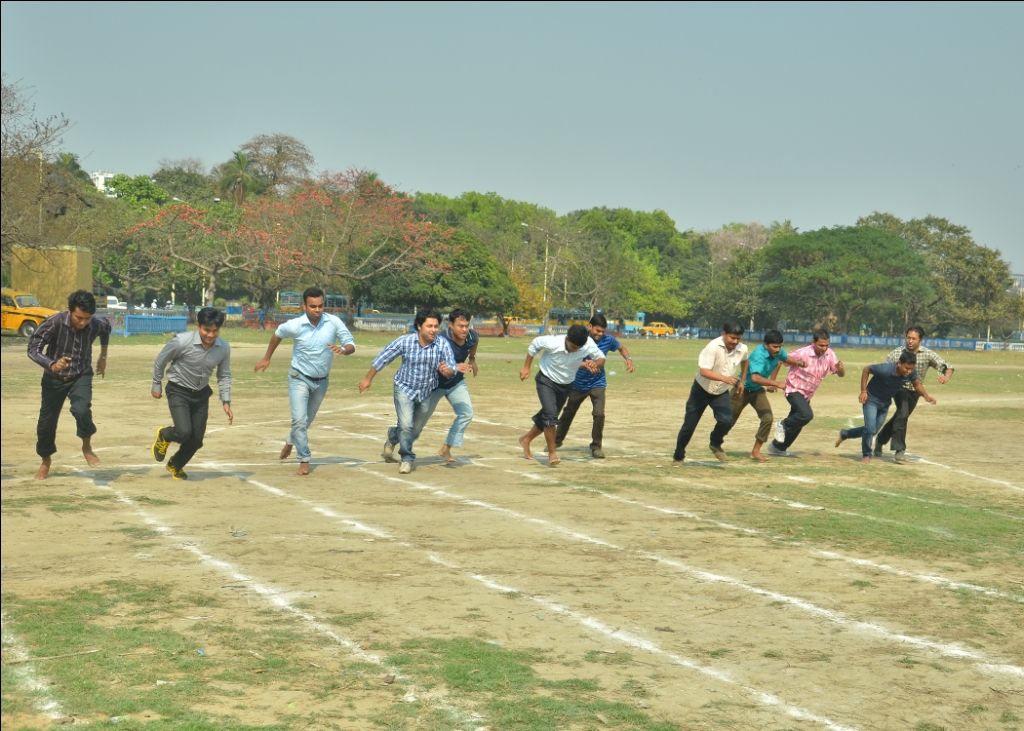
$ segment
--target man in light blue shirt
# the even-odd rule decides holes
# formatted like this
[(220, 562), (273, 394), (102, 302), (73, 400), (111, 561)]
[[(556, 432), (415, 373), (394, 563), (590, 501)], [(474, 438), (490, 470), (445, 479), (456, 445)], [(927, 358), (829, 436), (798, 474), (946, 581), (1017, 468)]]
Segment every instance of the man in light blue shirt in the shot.
[(389, 428), (383, 452), (384, 461), (394, 462), (393, 451), (397, 444), (401, 458), (400, 475), (412, 472), (416, 456), (413, 450), (413, 443), (422, 430), (431, 412), (429, 397), (438, 384), (439, 377), (450, 378), (455, 375), (457, 367), (454, 354), (446, 338), (438, 337), (441, 315), (435, 311), (419, 312), (414, 319), (415, 332), (398, 337), (384, 348), (374, 360), (371, 367), (358, 386), (361, 393), (369, 389), (376, 374), (399, 356), (403, 361), (394, 378), (393, 394), (398, 426)]
[(578, 369), (583, 368), (595, 375), (603, 368), (606, 359), (604, 354), (590, 337), (585, 326), (576, 324), (570, 327), (566, 335), (538, 336), (531, 342), (520, 375), (521, 380), (525, 381), (530, 373), (534, 356), (539, 352), (543, 352), (538, 373), (535, 379), (537, 392), (542, 407), (533, 417), (533, 426), (519, 440), (525, 459), (532, 459), (530, 443), (543, 432), (547, 446), (549, 467), (554, 467), (560, 463), (556, 450), (556, 436), (559, 414), (569, 395)]
[(325, 296), (323, 290), (317, 287), (309, 287), (303, 293), (304, 314), (281, 324), (272, 336), (264, 356), (253, 368), (258, 372), (268, 369), (273, 352), (284, 338), (291, 337), (294, 341), (291, 364), (288, 377), (291, 418), (291, 431), (279, 455), (282, 460), (290, 455), (294, 445), (300, 461), (298, 475), (309, 475), (311, 454), (308, 442), (308, 431), (327, 392), (331, 367), (335, 355), (350, 355), (355, 352), (354, 339), (342, 320), (338, 317), (324, 311)]

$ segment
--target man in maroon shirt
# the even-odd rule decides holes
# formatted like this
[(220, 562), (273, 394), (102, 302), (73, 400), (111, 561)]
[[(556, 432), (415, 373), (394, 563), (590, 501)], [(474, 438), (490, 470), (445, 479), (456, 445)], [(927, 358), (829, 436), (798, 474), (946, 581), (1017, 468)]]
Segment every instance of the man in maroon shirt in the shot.
[[(95, 318), (96, 302), (92, 294), (84, 290), (78, 290), (69, 295), (67, 311), (52, 316), (43, 321), (30, 338), (28, 346), (28, 357), (44, 369), (41, 384), (42, 397), (38, 421), (36, 450), (42, 461), (36, 473), (36, 479), (44, 479), (48, 476), (52, 460), (51, 455), (56, 452), (55, 438), (58, 420), (65, 401), (70, 398), (72, 415), (76, 418), (77, 436), (82, 439), (82, 452), (90, 467), (98, 466), (99, 460), (91, 447), (91, 437), (97, 430), (92, 418), (91, 406), (93, 373), (104, 376), (111, 325), (106, 318)], [(98, 336), (101, 343), (101, 352), (94, 371), (91, 362), (91, 344)]]

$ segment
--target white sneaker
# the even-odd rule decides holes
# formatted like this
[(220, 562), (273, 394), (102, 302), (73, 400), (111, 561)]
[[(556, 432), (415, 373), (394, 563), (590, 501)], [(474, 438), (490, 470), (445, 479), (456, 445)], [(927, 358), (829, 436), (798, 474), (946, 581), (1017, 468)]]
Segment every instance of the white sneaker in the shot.
[(399, 468), (399, 474), (408, 474), (413, 471), (413, 467), (412, 463), (403, 461)]
[(769, 443), (765, 448), (768, 455), (773, 456), (782, 457), (786, 457), (790, 456), (786, 450), (782, 450), (775, 447), (773, 443)]
[(785, 442), (786, 437), (785, 430), (783, 424), (783, 420), (779, 420), (775, 425), (774, 432), (774, 440), (781, 443)]

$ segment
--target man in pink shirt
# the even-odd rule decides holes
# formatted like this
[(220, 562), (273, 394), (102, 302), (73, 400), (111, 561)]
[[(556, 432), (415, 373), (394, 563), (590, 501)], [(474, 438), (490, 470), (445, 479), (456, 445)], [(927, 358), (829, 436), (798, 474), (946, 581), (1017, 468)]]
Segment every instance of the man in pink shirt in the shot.
[(804, 367), (791, 367), (785, 381), (785, 396), (792, 409), (787, 417), (776, 424), (774, 438), (767, 448), (768, 455), (787, 456), (787, 450), (797, 438), (803, 428), (812, 421), (814, 415), (810, 405), (810, 401), (823, 379), (830, 374), (845, 376), (845, 368), (843, 363), (829, 346), (831, 338), (827, 330), (821, 329), (813, 331), (813, 342), (790, 353), (792, 359), (805, 361)]

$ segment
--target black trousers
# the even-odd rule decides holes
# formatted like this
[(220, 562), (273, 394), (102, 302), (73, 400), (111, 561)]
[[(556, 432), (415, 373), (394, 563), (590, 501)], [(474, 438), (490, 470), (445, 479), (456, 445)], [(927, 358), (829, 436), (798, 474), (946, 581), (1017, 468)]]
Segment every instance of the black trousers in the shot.
[(910, 391), (906, 389), (902, 389), (895, 395), (894, 400), (896, 409), (895, 414), (883, 427), (876, 438), (876, 445), (879, 449), (891, 440), (893, 451), (906, 451), (906, 437), (909, 418), (918, 403), (920, 396), (916, 391)]
[(696, 380), (692, 384), (690, 394), (685, 406), (684, 421), (678, 433), (676, 446), (673, 457), (677, 461), (685, 459), (685, 451), (705, 410), (711, 406), (716, 423), (709, 440), (711, 446), (720, 448), (733, 423), (730, 394), (728, 390), (716, 395), (709, 394)]
[(197, 391), (183, 387), (173, 382), (168, 382), (165, 391), (168, 404), (174, 425), (160, 429), (160, 437), (169, 442), (176, 442), (180, 445), (177, 453), (168, 460), (168, 464), (182, 470), (202, 446), (208, 419), (208, 408), (212, 390), (209, 386)]
[(785, 451), (794, 443), (804, 427), (812, 421), (814, 416), (809, 400), (798, 392), (792, 392), (785, 396), (791, 407), (790, 413), (782, 422), (786, 437), (784, 442), (779, 443), (773, 439), (771, 444), (778, 449)]
[(48, 373), (44, 373), (41, 383), (41, 403), (37, 426), (37, 437), (36, 452), (42, 458), (48, 458), (57, 451), (55, 442), (58, 420), (65, 401), (70, 398), (71, 405), (70, 410), (76, 421), (76, 432), (78, 437), (84, 439), (91, 437), (97, 430), (92, 418), (91, 408), (92, 386), (93, 375), (82, 375), (67, 381), (54, 377)]

